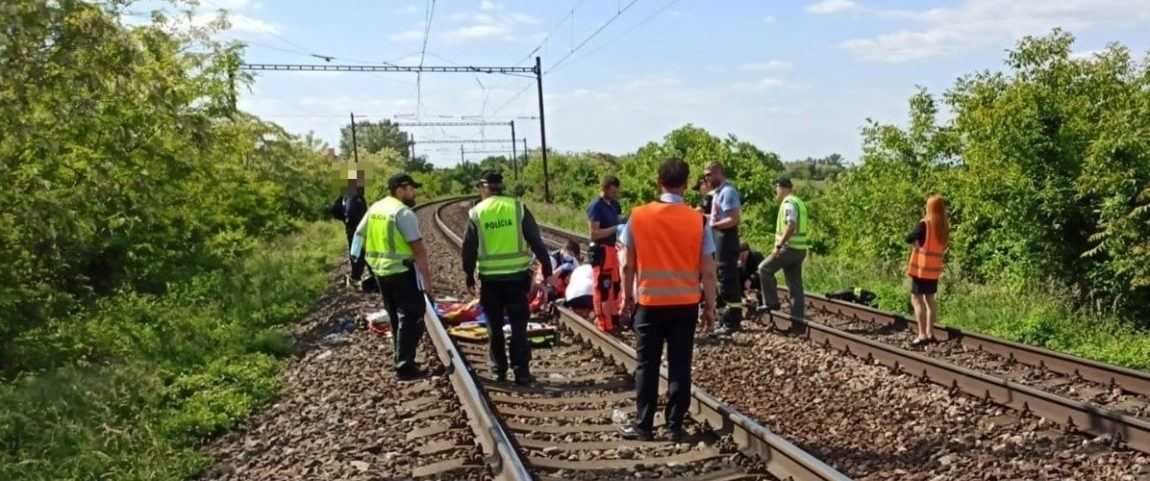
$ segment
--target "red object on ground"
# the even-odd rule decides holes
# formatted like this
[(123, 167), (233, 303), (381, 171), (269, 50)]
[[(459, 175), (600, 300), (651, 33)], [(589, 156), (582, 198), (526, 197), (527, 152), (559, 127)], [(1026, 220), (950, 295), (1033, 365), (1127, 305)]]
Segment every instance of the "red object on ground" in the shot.
[(390, 329), (390, 324), (384, 324), (368, 322), (367, 329), (371, 333), (382, 336), (390, 335), (391, 327)]

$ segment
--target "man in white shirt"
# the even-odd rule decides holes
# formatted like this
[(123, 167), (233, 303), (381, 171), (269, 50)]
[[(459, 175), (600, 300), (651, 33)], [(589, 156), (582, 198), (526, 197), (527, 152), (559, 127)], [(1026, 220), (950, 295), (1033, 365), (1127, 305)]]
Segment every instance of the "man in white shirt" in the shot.
[(570, 274), (564, 295), (565, 304), (569, 307), (585, 318), (593, 309), (593, 293), (595, 285), (594, 276), (594, 268), (589, 264), (582, 264), (575, 268)]

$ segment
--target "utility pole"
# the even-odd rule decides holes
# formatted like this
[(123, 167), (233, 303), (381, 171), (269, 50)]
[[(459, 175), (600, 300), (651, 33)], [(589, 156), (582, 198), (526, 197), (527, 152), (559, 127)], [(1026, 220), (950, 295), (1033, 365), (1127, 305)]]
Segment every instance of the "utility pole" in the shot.
[(351, 121), (352, 143), (353, 156), (357, 173), (358, 173), (359, 169), (358, 152), (356, 134), (356, 123), (354, 115), (354, 112), (351, 112)]
[(518, 165), (516, 147), (516, 142), (515, 125), (514, 120), (509, 121), (511, 132), (512, 158), (512, 164), (515, 181), (519, 181)]
[(236, 70), (233, 65), (229, 63), (228, 73), (229, 89), (228, 95), (229, 99), (229, 105), (230, 109), (228, 114), (230, 118), (235, 115), (236, 109), (236, 97), (235, 74)]
[(537, 91), (539, 110), (539, 118), (540, 128), (542, 164), (544, 177), (544, 194), (545, 202), (550, 203), (552, 202), (549, 186), (549, 178), (547, 157), (546, 131), (545, 126), (543, 88), (542, 79), (543, 74), (541, 66), (541, 57), (537, 56), (534, 69), (537, 81)]
[(525, 165), (529, 159), (529, 154), (527, 142), (527, 138), (522, 139), (523, 149), (523, 157), (521, 165)]
[(465, 164), (466, 162), (464, 152), (464, 145), (460, 143), (460, 152), (461, 164)]
[(413, 135), (409, 135), (409, 156), (411, 161), (415, 161), (415, 140)]

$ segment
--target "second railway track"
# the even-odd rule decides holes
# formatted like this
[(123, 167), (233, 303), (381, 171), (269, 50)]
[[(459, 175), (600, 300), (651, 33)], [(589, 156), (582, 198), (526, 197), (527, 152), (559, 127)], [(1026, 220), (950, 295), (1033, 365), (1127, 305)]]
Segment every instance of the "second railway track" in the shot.
[[(803, 336), (825, 345), (921, 376), (925, 379), (1014, 409), (1039, 415), (1072, 429), (1107, 438), (1146, 453), (1150, 451), (1150, 375), (1136, 371), (977, 334), (968, 334), (953, 328), (939, 327), (935, 329), (936, 337), (944, 341), (923, 351), (909, 349), (911, 335), (905, 328), (907, 320), (898, 315), (815, 295), (807, 295), (808, 322), (795, 322), (782, 312), (773, 312), (769, 318), (770, 325), (783, 329), (801, 327)], [(548, 237), (555, 239), (571, 238), (586, 242), (582, 235), (545, 225)], [(781, 299), (789, 303), (789, 296), (785, 288), (780, 288)]]

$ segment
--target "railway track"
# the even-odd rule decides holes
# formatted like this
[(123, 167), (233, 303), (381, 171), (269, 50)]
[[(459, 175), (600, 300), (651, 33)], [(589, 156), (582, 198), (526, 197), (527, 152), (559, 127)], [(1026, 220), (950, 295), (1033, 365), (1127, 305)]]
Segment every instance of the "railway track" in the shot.
[[(598, 332), (590, 322), (562, 309), (558, 318), (567, 340), (552, 348), (533, 351), (532, 370), (538, 381), (529, 388), (495, 382), (486, 358), (486, 344), (455, 343), (433, 314), (424, 319), (433, 342), (486, 457), (486, 464), (497, 480), (538, 479), (682, 479), (694, 481), (719, 481), (748, 479), (845, 480), (849, 479), (725, 404), (697, 389), (693, 394), (688, 442), (676, 443), (658, 440), (645, 442), (619, 440), (612, 417), (616, 409), (631, 412), (633, 382), (630, 373), (636, 364), (636, 352), (615, 338)], [(425, 229), (429, 221), (441, 229), (437, 234), (458, 248), (461, 236), (450, 227), (464, 225), (457, 202), (448, 200), (420, 207)], [(437, 281), (437, 291), (457, 293), (460, 286)], [(454, 205), (456, 218), (444, 219), (441, 212)]]
[[(801, 336), (815, 343), (916, 375), (931, 382), (1026, 413), (1031, 413), (1059, 423), (1069, 429), (1090, 434), (1150, 454), (1150, 375), (1137, 371), (942, 326), (935, 327), (935, 337), (943, 341), (923, 351), (909, 349), (912, 335), (906, 328), (908, 320), (896, 314), (808, 294), (806, 303), (810, 318), (805, 322), (792, 320), (784, 311), (774, 311), (764, 322), (780, 330), (798, 329)], [(549, 240), (557, 243), (570, 238), (585, 243), (589, 240), (580, 234), (549, 226), (541, 226)], [(780, 300), (790, 302), (786, 287), (780, 289)]]

